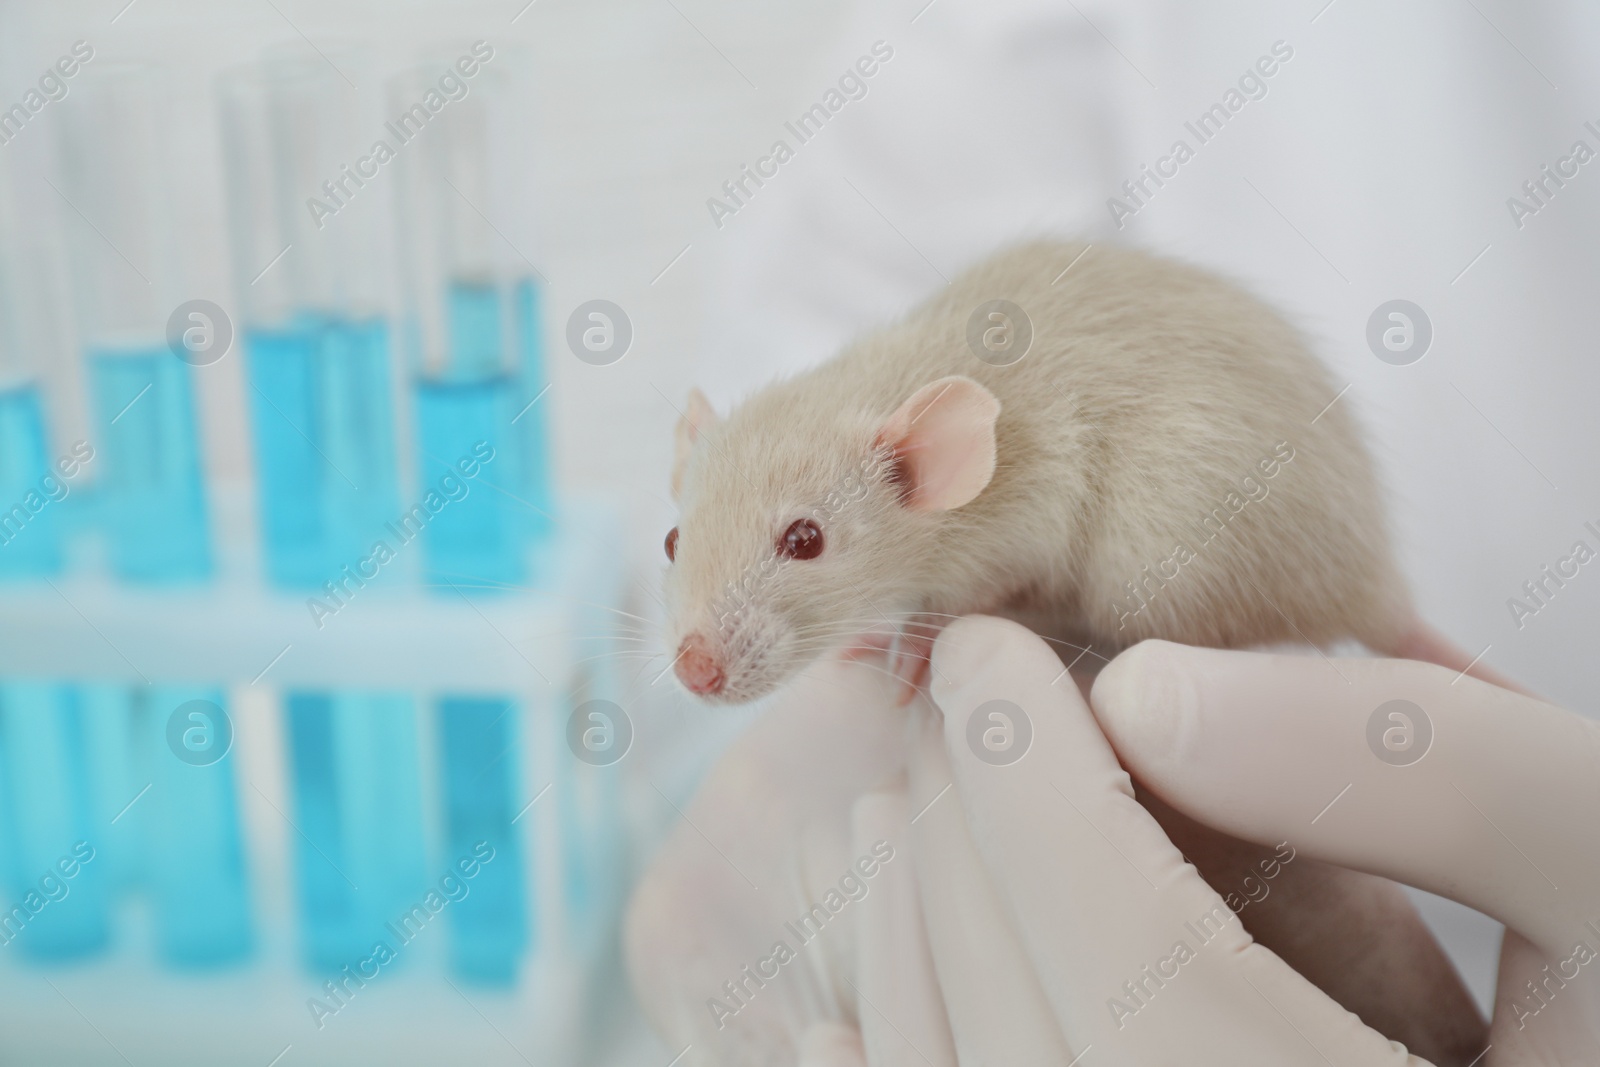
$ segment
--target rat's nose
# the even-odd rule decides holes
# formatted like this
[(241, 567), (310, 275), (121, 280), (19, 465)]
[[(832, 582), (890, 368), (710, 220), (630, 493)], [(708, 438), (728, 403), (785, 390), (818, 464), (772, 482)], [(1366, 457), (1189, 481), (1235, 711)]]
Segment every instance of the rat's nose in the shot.
[(722, 689), (726, 680), (724, 671), (716, 658), (709, 650), (706, 641), (697, 634), (692, 634), (682, 642), (679, 654), (675, 662), (675, 671), (682, 684), (690, 691), (701, 696), (714, 695)]

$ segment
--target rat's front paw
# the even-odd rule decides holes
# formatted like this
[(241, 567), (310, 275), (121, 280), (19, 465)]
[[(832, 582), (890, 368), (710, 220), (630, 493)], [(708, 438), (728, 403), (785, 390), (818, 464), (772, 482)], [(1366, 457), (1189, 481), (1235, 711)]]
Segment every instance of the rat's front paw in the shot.
[(897, 702), (902, 706), (908, 704), (929, 680), (933, 644), (946, 623), (944, 618), (919, 613), (911, 616), (900, 625), (890, 644), (888, 670), (903, 683)]
[(885, 670), (901, 683), (897, 696), (898, 706), (906, 706), (929, 681), (932, 648), (947, 619), (925, 614), (913, 614), (898, 623), (856, 635), (841, 651), (841, 657), (848, 661), (865, 661)]

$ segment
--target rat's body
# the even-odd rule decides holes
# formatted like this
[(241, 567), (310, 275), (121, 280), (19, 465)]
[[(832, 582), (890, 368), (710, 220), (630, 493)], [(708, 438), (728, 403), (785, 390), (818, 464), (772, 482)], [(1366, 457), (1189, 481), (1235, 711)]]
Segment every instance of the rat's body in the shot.
[[(679, 674), (694, 691), (734, 703), (762, 696), (813, 657), (890, 618), (998, 613), (1105, 656), (1147, 637), (1226, 647), (1353, 638), (1384, 654), (1415, 655), (1423, 640), (1391, 557), (1380, 492), (1348, 406), (1293, 328), (1254, 297), (1205, 271), (1128, 250), (1041, 242), (1007, 251), (968, 272), (901, 322), (865, 337), (828, 363), (755, 394), (721, 423), (696, 399), (680, 431), (680, 464), (674, 478), (684, 513), (667, 587)], [(966, 337), (974, 309), (998, 298), (1017, 304), (1032, 322), (1033, 343), (1021, 361), (1001, 367), (979, 359)], [(772, 552), (791, 522), (809, 514), (825, 539), (816, 558), (785, 558)], [(1423, 658), (1454, 657), (1434, 646)], [(875, 455), (887, 461), (855, 475)]]

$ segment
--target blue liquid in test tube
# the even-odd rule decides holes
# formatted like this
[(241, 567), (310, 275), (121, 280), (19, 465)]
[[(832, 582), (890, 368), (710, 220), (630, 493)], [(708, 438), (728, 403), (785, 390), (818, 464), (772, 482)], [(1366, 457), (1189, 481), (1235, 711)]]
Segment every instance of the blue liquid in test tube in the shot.
[(151, 805), (145, 824), (148, 858), (147, 869), (159, 949), (169, 964), (185, 967), (215, 966), (243, 959), (253, 946), (235, 780), (231, 722), (227, 721), (224, 694), (218, 689), (155, 686), (140, 692), (150, 791), (140, 803)]
[(8, 825), (1, 827), (12, 842), (0, 916), (0, 941), (35, 959), (56, 961), (79, 958), (98, 952), (108, 944), (108, 873), (105, 863), (95, 863), (112, 827), (93, 818), (84, 725), (75, 691), (53, 683), (10, 682), (0, 688), (0, 761), (3, 765), (4, 805)]
[(276, 329), (254, 328), (246, 331), (260, 503), (269, 578), (277, 584), (297, 588), (317, 588), (361, 557), (399, 511), (387, 324), (380, 318), (356, 318), (308, 313), (297, 314), (291, 325)]
[(50, 465), (40, 391), (32, 383), (21, 383), (0, 390), (0, 578), (27, 577), (59, 573), (61, 566), (61, 501), (52, 499), (45, 480), (49, 474), (51, 485), (63, 485)]
[[(500, 478), (515, 468), (516, 453), (503, 429), (508, 426), (516, 382), (504, 376), (474, 381), (421, 380), (416, 384), (416, 407), (419, 460), (423, 492), (433, 491), (443, 498), (446, 477), (463, 484), (467, 494), (445, 505), (430, 521), (423, 536), (427, 580), (432, 583), (504, 585), (521, 583), (526, 575), (523, 522), (516, 509), (520, 506), (501, 492)], [(456, 464), (476, 462), (480, 468), (474, 478), (464, 478)]]
[(109, 538), (112, 569), (121, 577), (136, 581), (169, 582), (207, 578), (212, 570), (206, 502), (202, 485), (191, 368), (163, 346), (145, 350), (91, 353), (88, 361), (95, 419), (103, 525)]
[(515, 702), (500, 698), (448, 697), (439, 700), (440, 753), (445, 813), (446, 861), (453, 867), (462, 859), (472, 859), (484, 844), (493, 850), (493, 857), (470, 882), (470, 895), (450, 905), (452, 968), (464, 978), (489, 984), (510, 984), (515, 980), (517, 965), (530, 940), (529, 902), (517, 825), (512, 822), (519, 806), (513, 795), (518, 783), (516, 746), (518, 713)]
[[(543, 387), (534, 332), (535, 298), (531, 285), (509, 291), (494, 283), (457, 281), (449, 284), (446, 303), (450, 352), (448, 372), (438, 376), (424, 376), (417, 384), (417, 416), (424, 487), (435, 488), (455, 463), (487, 446), (493, 457), (470, 482), (468, 498), (452, 504), (433, 520), (425, 539), (429, 581), (461, 584), (516, 585), (526, 581), (528, 535), (547, 529), (551, 506), (547, 457), (542, 452), (545, 413), (534, 399)], [(512, 342), (514, 333), (520, 359), (507, 359)]]
[(255, 448), (256, 480), (267, 576), (275, 583), (291, 587), (315, 587), (332, 576), (327, 523), (321, 488), (325, 474), (331, 474), (316, 445), (317, 415), (314, 386), (320, 339), (319, 321), (311, 316), (298, 316), (290, 324), (276, 328), (249, 328), (245, 334), (250, 409)]

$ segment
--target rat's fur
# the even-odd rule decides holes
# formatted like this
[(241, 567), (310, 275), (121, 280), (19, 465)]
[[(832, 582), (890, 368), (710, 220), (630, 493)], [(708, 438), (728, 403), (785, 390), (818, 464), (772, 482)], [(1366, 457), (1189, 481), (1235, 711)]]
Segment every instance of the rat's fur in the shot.
[[(705, 418), (681, 475), (682, 516), (675, 564), (667, 574), (670, 649), (694, 631), (708, 638), (728, 673), (719, 700), (740, 703), (764, 695), (813, 658), (867, 628), (912, 614), (1002, 614), (1106, 656), (1147, 637), (1224, 647), (1355, 638), (1376, 651), (1393, 652), (1415, 625), (1405, 588), (1393, 565), (1378, 486), (1347, 404), (1331, 404), (1338, 391), (1291, 325), (1249, 293), (1203, 270), (1126, 249), (1039, 242), (1005, 251), (961, 276), (902, 322), (867, 336), (825, 365), (756, 393), (720, 424)], [(950, 374), (975, 379), (999, 398), (996, 473), (976, 499), (954, 510), (926, 512), (904, 507), (889, 466), (879, 465), (858, 489), (851, 473), (873, 456), (876, 436), (895, 409), (920, 387)], [(1033, 324), (1033, 346), (1018, 364), (998, 368), (978, 359), (966, 341), (968, 319), (982, 302), (1004, 298), (1022, 307)], [(792, 520), (821, 510), (827, 548), (817, 560), (777, 560), (772, 546)], [(1178, 544), (1194, 554), (1186, 564), (1170, 562)], [(840, 491), (862, 498), (837, 505)]]

